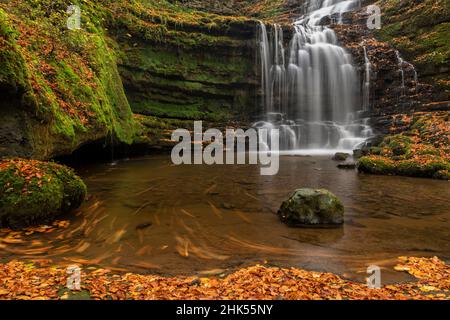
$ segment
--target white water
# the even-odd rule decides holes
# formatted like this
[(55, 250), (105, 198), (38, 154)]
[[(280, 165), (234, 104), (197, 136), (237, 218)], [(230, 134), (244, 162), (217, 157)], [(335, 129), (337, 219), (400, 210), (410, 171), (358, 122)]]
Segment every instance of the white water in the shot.
[(413, 80), (415, 92), (417, 93), (419, 83), (418, 82), (418, 76), (417, 72), (412, 64), (406, 61), (401, 57), (399, 52), (397, 51), (396, 50), (397, 61), (398, 59), (399, 72), (401, 79), (401, 95), (404, 96), (406, 95), (405, 75), (405, 71), (412, 71), (413, 75)]
[(405, 94), (405, 72), (403, 67), (404, 61), (401, 57), (399, 52), (397, 51), (396, 50), (397, 61), (398, 59), (399, 72), (401, 76), (401, 93), (403, 97)]
[(364, 81), (363, 86), (363, 111), (369, 111), (370, 109), (370, 89), (371, 69), (371, 65), (370, 61), (368, 57), (367, 50), (366, 46), (364, 46), (365, 69)]
[[(324, 17), (332, 17), (342, 22), (342, 14), (359, 6), (359, 1), (318, 0), (309, 2), (308, 13), (294, 23), (295, 31), (288, 50), (284, 48), (283, 31), (280, 26), (275, 25), (270, 38), (266, 26), (261, 23), (260, 34), (262, 70), (262, 89), (264, 93), (265, 119), (253, 125), (258, 128), (276, 128), (280, 130), (280, 150), (326, 150), (330, 152), (336, 150), (352, 150), (373, 134), (366, 119), (358, 119), (356, 115), (363, 107), (360, 84), (358, 73), (352, 62), (352, 57), (340, 46), (332, 29), (318, 25)], [(370, 82), (370, 70), (367, 78)]]

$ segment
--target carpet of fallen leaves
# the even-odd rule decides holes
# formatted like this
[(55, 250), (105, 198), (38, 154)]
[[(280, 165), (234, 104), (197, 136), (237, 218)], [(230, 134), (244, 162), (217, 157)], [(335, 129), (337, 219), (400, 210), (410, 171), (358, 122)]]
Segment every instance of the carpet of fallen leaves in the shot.
[[(118, 273), (105, 269), (90, 268), (82, 273), (82, 292), (88, 292), (89, 299), (105, 299), (120, 300), (129, 299), (146, 300), (161, 299), (165, 300), (176, 299), (241, 299), (245, 300), (256, 299), (285, 299), (289, 300), (330, 299), (336, 300), (347, 299), (438, 299), (442, 300), (450, 298), (450, 267), (436, 257), (432, 258), (418, 258), (400, 257), (395, 270), (399, 272), (407, 272), (416, 277), (419, 281), (385, 286), (380, 289), (370, 289), (363, 283), (348, 281), (334, 274), (309, 271), (295, 268), (281, 268), (258, 265), (241, 269), (223, 278), (175, 277), (167, 277), (126, 273)], [(50, 261), (37, 264), (13, 261), (0, 265), (0, 299), (24, 299), (28, 300), (67, 299), (71, 293), (64, 290), (66, 283), (66, 268), (61, 266), (52, 266)]]
[[(445, 159), (450, 160), (448, 148), (450, 144), (450, 127), (449, 116), (450, 112), (446, 111), (429, 113), (423, 112), (417, 112), (411, 115), (405, 115), (405, 114), (394, 116), (394, 124), (389, 130), (394, 133), (399, 132), (405, 132), (413, 141), (413, 153), (416, 154), (427, 146), (433, 147), (440, 152), (440, 156)], [(419, 125), (418, 128), (411, 130), (411, 125)]]

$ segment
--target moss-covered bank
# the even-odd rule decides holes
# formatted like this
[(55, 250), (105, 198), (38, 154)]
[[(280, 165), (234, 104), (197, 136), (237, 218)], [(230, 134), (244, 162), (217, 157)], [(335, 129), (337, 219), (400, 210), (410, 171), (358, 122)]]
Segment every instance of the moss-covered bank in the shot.
[[(399, 123), (407, 128), (403, 128), (403, 132), (399, 134), (387, 136), (382, 143), (378, 146), (370, 148), (368, 155), (358, 160), (358, 171), (374, 174), (399, 175), (405, 176), (420, 177), (450, 180), (450, 137), (448, 133), (450, 132), (450, 114), (447, 112), (437, 112), (435, 113), (417, 113), (411, 116), (404, 115)], [(396, 130), (395, 126), (392, 130)]]
[(5, 4), (0, 4), (0, 58), (1, 64), (0, 87), (4, 98), (0, 104), (0, 112), (2, 119), (0, 141), (0, 155), (16, 155), (42, 159), (61, 154), (69, 153), (82, 144), (109, 136), (114, 136), (119, 141), (130, 143), (133, 137), (133, 129), (132, 113), (125, 95), (116, 64), (115, 44), (106, 34), (102, 24), (103, 20), (107, 18), (106, 12), (99, 5), (105, 1), (75, 1), (82, 9), (82, 30), (69, 30), (66, 25), (68, 16), (66, 0), (53, 1), (45, 0), (31, 1), (19, 0)]
[(0, 162), (0, 225), (11, 227), (22, 227), (54, 219), (58, 215), (69, 212), (74, 209), (79, 207), (84, 200), (86, 193), (86, 187), (82, 180), (70, 169), (64, 166), (49, 162), (42, 162), (31, 160), (16, 159), (12, 160), (5, 160)]

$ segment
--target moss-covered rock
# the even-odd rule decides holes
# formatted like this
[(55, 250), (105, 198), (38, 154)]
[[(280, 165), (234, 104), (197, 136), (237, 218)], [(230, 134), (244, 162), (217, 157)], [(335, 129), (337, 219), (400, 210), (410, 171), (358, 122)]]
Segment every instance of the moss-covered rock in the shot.
[(408, 125), (407, 129), (400, 134), (385, 137), (383, 141), (378, 147), (369, 149), (369, 154), (359, 160), (358, 165), (359, 171), (364, 173), (394, 175), (430, 178), (448, 180), (448, 172), (450, 169), (450, 150), (448, 147), (450, 144), (449, 136), (450, 128), (450, 112), (444, 112), (426, 113), (417, 113), (410, 116), (403, 116)]
[(450, 170), (440, 170), (434, 174), (433, 178), (442, 180), (446, 180), (450, 181)]
[(337, 161), (344, 161), (348, 159), (351, 155), (349, 153), (345, 153), (339, 152), (337, 153), (333, 156), (332, 160)]
[(448, 178), (447, 173), (450, 169), (450, 162), (438, 157), (432, 157), (428, 156), (416, 157), (409, 159), (396, 161), (386, 157), (371, 155), (359, 159), (357, 168), (360, 172), (380, 175), (397, 175), (415, 177), (442, 179), (447, 180)]
[(440, 159), (423, 159), (411, 159), (407, 160), (399, 161), (396, 166), (396, 172), (398, 175), (420, 177), (426, 177), (428, 178), (439, 177), (438, 172), (448, 171), (450, 168), (450, 164)]
[(341, 201), (333, 194), (327, 190), (323, 189), (312, 189), (304, 188), (302, 189), (298, 189), (290, 196), (288, 200), (284, 201), (278, 213), (281, 220), (285, 223), (291, 226), (324, 225), (331, 225), (342, 224), (344, 221), (344, 207)]
[(395, 135), (393, 136), (389, 136), (385, 138), (383, 142), (380, 146), (382, 149), (381, 153), (385, 155), (392, 155), (396, 157), (408, 157), (411, 153), (411, 138), (407, 136), (401, 135)]
[(367, 156), (360, 158), (357, 164), (357, 169), (361, 172), (380, 175), (388, 175), (393, 173), (395, 167), (392, 161), (387, 158), (379, 156)]
[(21, 227), (35, 224), (51, 220), (60, 214), (66, 213), (80, 206), (84, 200), (86, 195), (86, 187), (82, 180), (76, 175), (72, 169), (52, 162), (42, 162), (30, 160), (15, 159), (0, 161), (0, 225), (10, 227)]
[(112, 39), (107, 36), (103, 25), (109, 15), (103, 6), (108, 1), (75, 1), (82, 9), (82, 30), (68, 30), (66, 23), (69, 16), (66, 12), (68, 5), (66, 1), (59, 0), (55, 1), (44, 0), (30, 1), (22, 0), (7, 3), (0, 3), (0, 62), (2, 66), (0, 73), (0, 87), (3, 95), (0, 104), (0, 156), (14, 156), (47, 159), (60, 155), (69, 154), (83, 144), (112, 136), (119, 142), (131, 143), (133, 138), (133, 122), (131, 110), (124, 92), (117, 66), (117, 46)]

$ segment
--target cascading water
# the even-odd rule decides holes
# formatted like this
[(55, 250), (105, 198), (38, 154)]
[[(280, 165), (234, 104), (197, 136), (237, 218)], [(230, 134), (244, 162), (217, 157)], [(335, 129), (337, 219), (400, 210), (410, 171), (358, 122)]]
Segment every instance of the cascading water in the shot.
[(418, 76), (417, 72), (412, 64), (404, 60), (400, 55), (399, 51), (396, 51), (396, 56), (398, 61), (399, 71), (401, 78), (401, 92), (402, 96), (406, 95), (405, 74), (405, 68), (406, 66), (406, 70), (411, 70), (413, 74), (414, 87), (416, 94), (417, 92), (419, 83), (418, 82)]
[(369, 111), (370, 109), (370, 87), (371, 69), (371, 65), (370, 61), (368, 57), (367, 50), (366, 46), (364, 46), (365, 69), (364, 81), (363, 86), (363, 111)]
[(398, 59), (399, 72), (401, 76), (401, 90), (403, 97), (405, 94), (405, 72), (403, 67), (404, 61), (401, 57), (399, 52), (397, 51), (396, 50), (397, 61)]
[(264, 95), (265, 120), (255, 123), (256, 128), (276, 128), (280, 130), (280, 150), (308, 149), (351, 150), (372, 135), (367, 119), (357, 119), (358, 112), (362, 108), (359, 77), (356, 69), (352, 63), (352, 57), (338, 43), (334, 30), (318, 25), (324, 17), (337, 16), (340, 22), (343, 14), (359, 6), (359, 1), (317, 0), (308, 3), (308, 13), (294, 23), (295, 31), (288, 51), (284, 49), (283, 30), (277, 24), (273, 28), (272, 42), (270, 42), (266, 26), (261, 23), (260, 41), (262, 68), (262, 88)]

